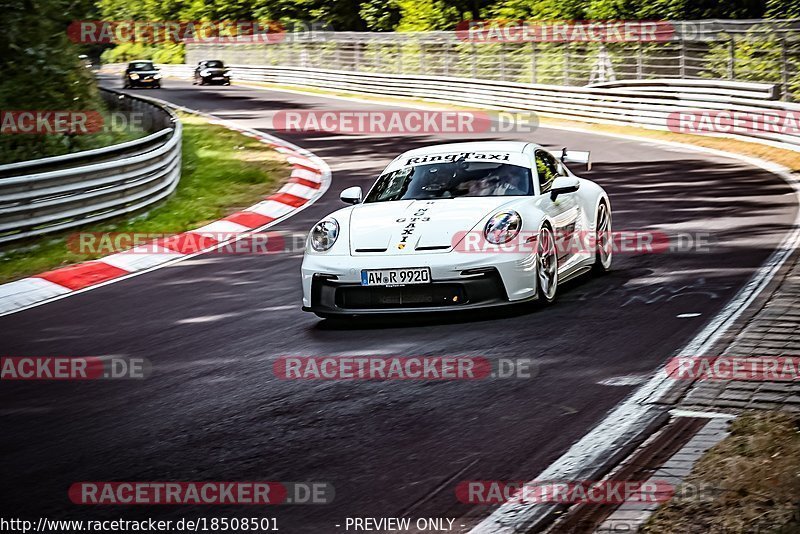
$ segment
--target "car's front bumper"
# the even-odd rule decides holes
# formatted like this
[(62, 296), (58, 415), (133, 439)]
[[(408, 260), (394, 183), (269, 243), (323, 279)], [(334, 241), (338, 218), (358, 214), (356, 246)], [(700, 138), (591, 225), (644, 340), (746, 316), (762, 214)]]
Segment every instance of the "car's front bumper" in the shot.
[[(473, 254), (443, 253), (394, 256), (343, 256), (305, 255), (302, 268), (303, 286), (303, 310), (324, 315), (423, 312), (460, 310), (496, 306), (535, 298), (535, 259), (529, 254)], [(427, 284), (413, 284), (393, 287), (361, 286), (361, 270), (399, 268), (404, 267), (430, 267), (432, 282)]]
[(129, 84), (132, 86), (148, 86), (159, 85), (161, 81), (161, 78), (155, 79), (142, 79), (142, 78), (135, 80), (129, 78)]
[(206, 76), (201, 78), (204, 84), (230, 84), (230, 76)]

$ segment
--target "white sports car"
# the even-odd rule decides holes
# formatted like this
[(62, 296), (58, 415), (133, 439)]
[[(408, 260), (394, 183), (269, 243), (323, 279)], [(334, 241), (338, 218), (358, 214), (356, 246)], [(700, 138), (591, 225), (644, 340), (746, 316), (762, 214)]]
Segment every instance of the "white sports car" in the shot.
[(390, 163), (364, 197), (360, 186), (343, 190), (340, 200), (353, 205), (336, 211), (317, 223), (309, 234), (302, 266), (303, 309), (323, 317), (380, 313), (458, 310), (481, 308), (538, 299), (547, 303), (554, 301), (559, 283), (592, 270), (605, 273), (612, 263), (611, 208), (607, 194), (599, 185), (574, 175), (563, 163), (589, 163), (589, 153), (564, 150), (558, 158), (537, 144), (521, 142), (474, 142), (432, 146), (403, 153)]

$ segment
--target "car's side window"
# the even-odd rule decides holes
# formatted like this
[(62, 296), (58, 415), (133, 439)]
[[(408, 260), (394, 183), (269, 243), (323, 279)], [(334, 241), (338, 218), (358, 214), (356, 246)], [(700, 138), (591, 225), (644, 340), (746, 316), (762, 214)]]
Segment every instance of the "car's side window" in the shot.
[(556, 177), (563, 175), (563, 171), (557, 161), (547, 152), (543, 150), (536, 150), (535, 157), (536, 168), (539, 179), (541, 193), (545, 193), (549, 192)]

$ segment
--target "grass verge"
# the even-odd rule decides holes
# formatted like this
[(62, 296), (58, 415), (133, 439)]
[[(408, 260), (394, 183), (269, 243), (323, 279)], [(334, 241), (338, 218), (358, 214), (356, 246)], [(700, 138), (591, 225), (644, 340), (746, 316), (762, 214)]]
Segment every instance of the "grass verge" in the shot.
[(640, 531), (647, 534), (722, 533), (800, 533), (800, 415), (777, 412), (749, 412), (733, 421), (730, 435), (706, 453), (695, 465), (684, 483), (696, 487), (713, 489), (687, 498), (674, 498), (660, 507)]
[(128, 232), (166, 234), (178, 233), (199, 227), (257, 202), (270, 193), (290, 174), (290, 166), (279, 153), (257, 140), (217, 125), (209, 124), (207, 120), (194, 115), (181, 113), (180, 117), (184, 125), (182, 153), (182, 177), (175, 193), (164, 202), (144, 213), (131, 218), (117, 219), (10, 245), (0, 251), (0, 284), (62, 266), (102, 257), (103, 253), (80, 253), (68, 247), (68, 238), (78, 232)]

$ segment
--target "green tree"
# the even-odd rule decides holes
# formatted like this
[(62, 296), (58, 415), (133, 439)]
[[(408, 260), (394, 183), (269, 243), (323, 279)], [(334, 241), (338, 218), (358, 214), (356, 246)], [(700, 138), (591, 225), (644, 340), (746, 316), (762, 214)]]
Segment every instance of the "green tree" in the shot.
[[(103, 108), (93, 76), (78, 57), (80, 50), (68, 38), (67, 29), (72, 20), (84, 17), (91, 12), (89, 4), (64, 0), (0, 0), (0, 8), (3, 14), (0, 24), (0, 68), (3, 74), (0, 84), (0, 110), (53, 110), (98, 111)], [(0, 156), (4, 160), (28, 159), (77, 150), (88, 141), (80, 136), (58, 135), (0, 135)]]

